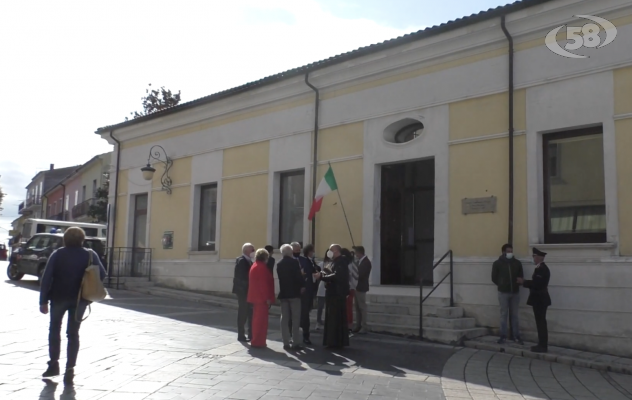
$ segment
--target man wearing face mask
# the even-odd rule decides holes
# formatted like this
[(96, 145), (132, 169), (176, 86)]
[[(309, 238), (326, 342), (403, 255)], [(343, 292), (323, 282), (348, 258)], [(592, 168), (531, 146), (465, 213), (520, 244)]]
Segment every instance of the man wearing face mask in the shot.
[(348, 267), (349, 261), (346, 257), (342, 256), (342, 247), (336, 244), (332, 244), (327, 254), (330, 259), (334, 259), (330, 271), (326, 271), (321, 277), (326, 283), (326, 298), (325, 325), (323, 335), (323, 345), (332, 348), (338, 348), (349, 346), (349, 335), (347, 325), (346, 304), (346, 300), (349, 293), (349, 271)]
[[(233, 284), (233, 293), (237, 295), (238, 301), (238, 341), (242, 342), (246, 342), (250, 341), (249, 337), (252, 337), (252, 308), (247, 300), (249, 285), (249, 275), (251, 267), (255, 258), (255, 249), (252, 244), (247, 243), (242, 246), (242, 255), (236, 259)], [(245, 334), (245, 325), (248, 324), (248, 338)]]
[(520, 337), (519, 328), (519, 318), (518, 311), (520, 299), (519, 289), (524, 277), (522, 263), (514, 257), (512, 244), (506, 244), (502, 246), (502, 255), (493, 263), (492, 272), (492, 281), (497, 286), (500, 309), (500, 338), (497, 344), (502, 344), (506, 343), (508, 326), (507, 322), (509, 314), (511, 317), (511, 326), (515, 342), (521, 345), (525, 344)]

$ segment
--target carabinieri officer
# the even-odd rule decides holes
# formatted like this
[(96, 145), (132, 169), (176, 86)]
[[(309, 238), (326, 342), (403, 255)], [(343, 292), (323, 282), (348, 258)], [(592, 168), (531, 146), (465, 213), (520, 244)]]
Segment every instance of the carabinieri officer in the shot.
[(534, 315), (538, 333), (538, 345), (531, 348), (531, 351), (538, 353), (546, 353), (548, 350), (548, 330), (546, 318), (547, 309), (551, 304), (551, 299), (548, 292), (548, 286), (550, 278), (550, 271), (548, 267), (543, 261), (547, 253), (543, 252), (533, 247), (533, 261), (536, 266), (532, 276), (532, 280), (525, 280), (523, 284), (525, 288), (530, 288), (530, 293), (527, 304), (533, 307)]

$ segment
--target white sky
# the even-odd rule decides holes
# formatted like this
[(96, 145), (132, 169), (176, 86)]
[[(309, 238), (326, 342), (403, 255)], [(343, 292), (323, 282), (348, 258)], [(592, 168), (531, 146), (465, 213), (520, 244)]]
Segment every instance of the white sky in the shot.
[(500, 0), (390, 0), (324, 0), (140, 1), (54, 1), (30, 0), (0, 2), (0, 82), (3, 94), (0, 98), (0, 184), (6, 194), (0, 219), (0, 243), (5, 241), (11, 221), (16, 218), (18, 205), (25, 197), (25, 187), (38, 170), (47, 169), (50, 163), (60, 167), (82, 164), (95, 155), (112, 150), (109, 145), (93, 133), (97, 128), (121, 122), (133, 111), (138, 111), (148, 83), (181, 92), (185, 102), (315, 61), (509, 2)]

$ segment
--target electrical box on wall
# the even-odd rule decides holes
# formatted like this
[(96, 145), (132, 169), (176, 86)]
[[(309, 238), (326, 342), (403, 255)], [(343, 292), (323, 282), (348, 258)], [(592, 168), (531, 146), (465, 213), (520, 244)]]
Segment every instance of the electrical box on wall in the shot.
[(162, 242), (163, 249), (172, 249), (173, 247), (174, 232), (172, 231), (165, 231), (163, 235)]

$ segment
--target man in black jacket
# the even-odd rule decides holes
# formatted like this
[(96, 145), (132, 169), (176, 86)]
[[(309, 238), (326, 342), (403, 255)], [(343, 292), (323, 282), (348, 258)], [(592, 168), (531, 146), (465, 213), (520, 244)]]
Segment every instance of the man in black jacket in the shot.
[(500, 306), (500, 335), (499, 344), (504, 344), (507, 338), (507, 323), (508, 317), (510, 314), (513, 337), (516, 343), (523, 345), (524, 343), (520, 337), (519, 328), (519, 317), (518, 313), (520, 298), (519, 288), (524, 277), (522, 263), (514, 257), (512, 244), (506, 244), (502, 246), (502, 255), (493, 263), (492, 272), (492, 281), (497, 287)]
[[(249, 284), (249, 273), (254, 259), (255, 249), (252, 244), (247, 243), (242, 246), (242, 255), (236, 259), (233, 284), (233, 293), (237, 295), (238, 301), (238, 341), (243, 342), (248, 342), (252, 336), (252, 307), (248, 304), (247, 299)], [(245, 325), (248, 324), (248, 338), (245, 334)]]
[(271, 255), (273, 255), (274, 247), (270, 245), (266, 245), (268, 246), (265, 246), (266, 251), (268, 251), (269, 255), (268, 261), (267, 262), (267, 266), (271, 273), (273, 273), (274, 268), (276, 261), (274, 257)]
[(551, 299), (548, 290), (548, 286), (550, 279), (550, 271), (548, 267), (543, 261), (547, 253), (541, 251), (533, 247), (533, 261), (536, 266), (532, 276), (532, 280), (527, 280), (523, 282), (524, 287), (530, 289), (530, 293), (527, 304), (533, 307), (534, 315), (538, 333), (538, 345), (531, 348), (531, 351), (538, 353), (546, 353), (548, 350), (548, 329), (546, 317), (547, 308), (551, 305)]
[(371, 262), (365, 254), (365, 248), (362, 246), (355, 246), (354, 249), (356, 260), (358, 264), (358, 281), (355, 292), (355, 306), (357, 322), (354, 331), (355, 333), (364, 334), (368, 333), (367, 314), (367, 302), (366, 297), (369, 290), (369, 279), (372, 268)]
[[(278, 298), (281, 303), (281, 324), (282, 338), (284, 345), (284, 349), (290, 349), (290, 338), (293, 343), (292, 348), (297, 349), (301, 347), (299, 343), (300, 331), (301, 300), (301, 296), (305, 291), (305, 281), (302, 274), (300, 265), (298, 260), (293, 257), (293, 250), (290, 245), (284, 244), (280, 248), (283, 258), (277, 265), (277, 271), (279, 282), (279, 293)], [(290, 322), (291, 320), (291, 333), (290, 330)]]

